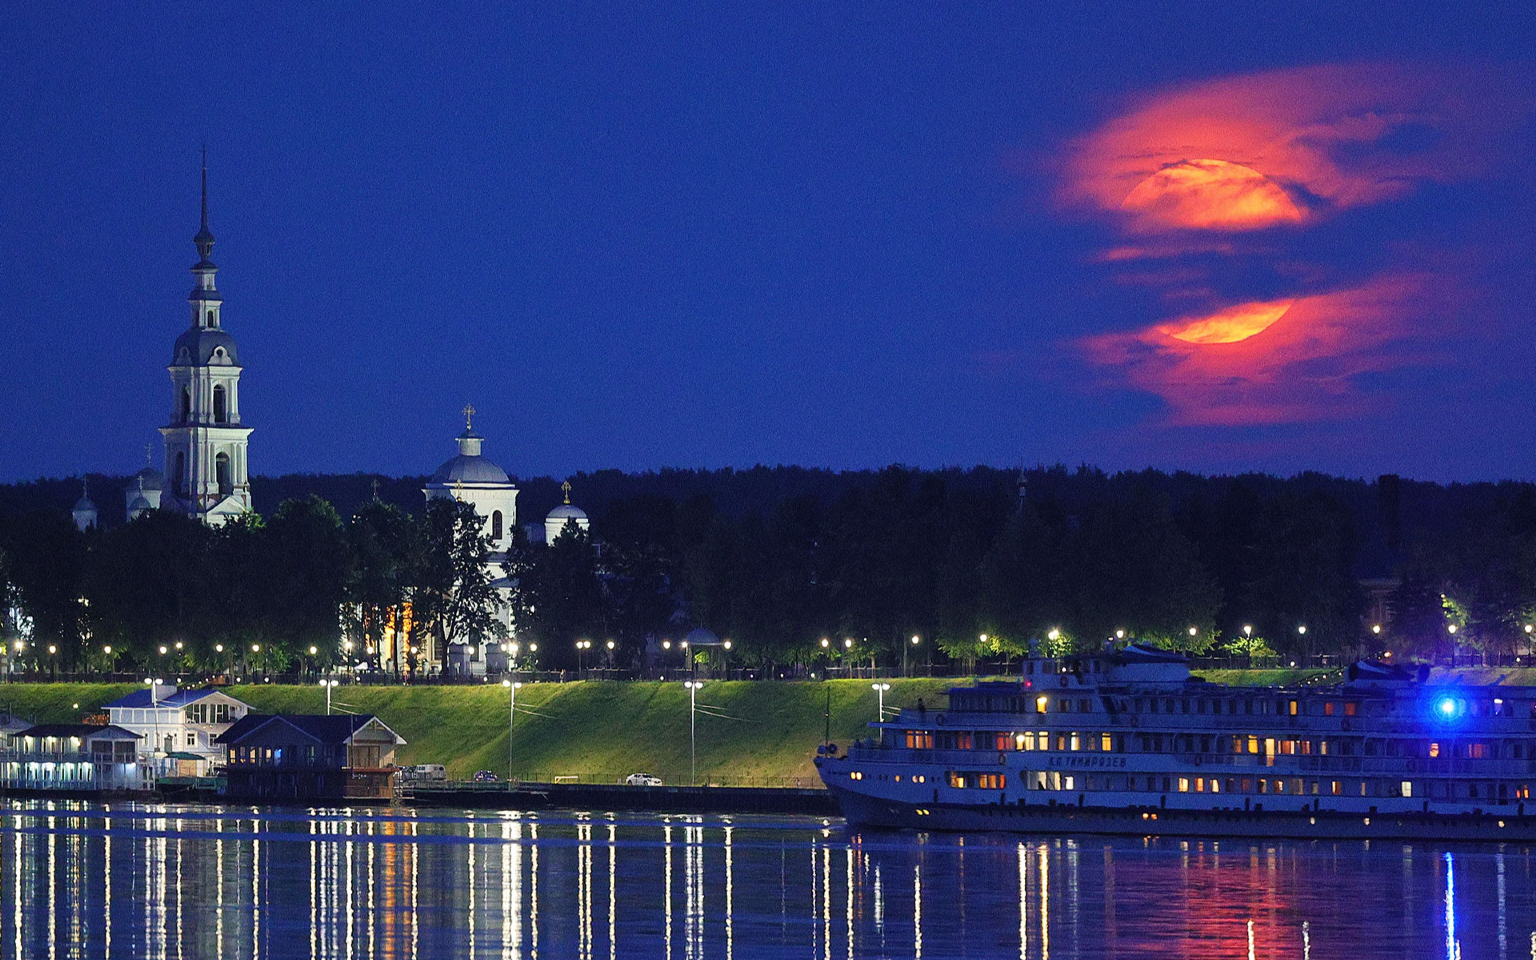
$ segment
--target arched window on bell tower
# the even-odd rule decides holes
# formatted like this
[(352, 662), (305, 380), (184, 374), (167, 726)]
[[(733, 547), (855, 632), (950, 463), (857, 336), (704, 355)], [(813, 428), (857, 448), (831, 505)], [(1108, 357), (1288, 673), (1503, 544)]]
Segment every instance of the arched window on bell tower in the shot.
[(179, 496), (186, 496), (186, 453), (182, 451), (175, 454), (175, 464), (173, 476), (174, 480), (174, 487)]
[(491, 531), (490, 536), (492, 540), (499, 541), (503, 535), (503, 516), (501, 511), (497, 510), (492, 512), (491, 521)]
[(186, 423), (191, 421), (191, 394), (189, 386), (184, 386), (181, 394), (180, 417), (180, 423)]
[(214, 422), (223, 424), (228, 422), (226, 396), (226, 391), (224, 385), (216, 385), (213, 389), (213, 404)]
[(233, 488), (230, 469), (230, 459), (227, 453), (219, 453), (215, 459), (217, 484), (220, 495), (227, 496), (233, 493)]

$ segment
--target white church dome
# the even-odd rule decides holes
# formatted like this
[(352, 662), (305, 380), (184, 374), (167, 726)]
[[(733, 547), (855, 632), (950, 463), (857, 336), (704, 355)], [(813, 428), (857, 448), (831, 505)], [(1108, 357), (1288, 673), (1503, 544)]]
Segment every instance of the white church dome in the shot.
[(501, 467), (480, 454), (483, 438), (467, 431), (458, 437), (460, 453), (443, 464), (430, 478), (429, 484), (509, 484), (511, 479)]
[(580, 508), (568, 503), (564, 503), (557, 506), (547, 515), (547, 519), (553, 521), (577, 520), (582, 521), (587, 519), (586, 513)]

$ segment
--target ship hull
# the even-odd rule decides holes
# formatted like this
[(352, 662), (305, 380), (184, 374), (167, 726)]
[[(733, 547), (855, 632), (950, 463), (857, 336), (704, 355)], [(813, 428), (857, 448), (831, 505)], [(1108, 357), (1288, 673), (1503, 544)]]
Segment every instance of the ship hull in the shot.
[(1232, 810), (1198, 810), (1149, 807), (1080, 806), (1051, 802), (1002, 804), (909, 803), (854, 792), (829, 784), (851, 829), (907, 829), (954, 832), (1000, 831), (1039, 835), (1075, 834), (1133, 836), (1155, 835), (1227, 838), (1347, 840), (1408, 840), (1536, 842), (1536, 816), (1490, 812), (1446, 814), (1414, 812), (1364, 815), (1334, 811)]

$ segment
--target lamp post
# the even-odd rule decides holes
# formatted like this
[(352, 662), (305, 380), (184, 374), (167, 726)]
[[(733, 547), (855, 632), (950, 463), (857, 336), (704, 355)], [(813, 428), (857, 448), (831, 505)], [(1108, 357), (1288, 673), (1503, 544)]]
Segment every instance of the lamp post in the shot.
[(574, 645), (578, 655), (578, 679), (580, 679), (584, 669), (584, 659), (585, 651), (591, 647), (591, 640), (577, 640)]
[[(903, 644), (903, 652), (902, 673), (904, 677), (909, 676), (908, 656), (909, 644)], [(915, 634), (910, 639), (910, 646), (915, 648), (920, 642), (920, 636)]]
[(877, 692), (878, 699), (877, 716), (877, 722), (883, 722), (884, 718), (883, 699), (884, 693), (892, 687), (889, 683), (882, 682), (871, 684), (872, 688)]
[[(612, 639), (608, 639), (605, 645), (607, 653), (607, 666), (610, 671), (614, 668), (614, 654), (616, 647), (616, 642)], [(610, 672), (609, 676), (611, 678), (612, 674)]]
[(511, 783), (513, 776), (513, 747), (512, 740), (515, 718), (515, 700), (516, 690), (522, 686), (522, 682), (516, 682), (509, 679), (504, 679), (501, 685), (509, 691), (509, 734), (507, 783)]
[(851, 652), (853, 646), (853, 642), (852, 638), (845, 638), (843, 645), (844, 649), (843, 662), (844, 667), (849, 670), (849, 678), (852, 678), (854, 674), (854, 668), (848, 667), (848, 657)]
[(689, 680), (684, 683), (690, 694), (690, 743), (691, 783), (695, 786), (697, 781), (696, 766), (696, 724), (695, 719), (697, 690), (703, 686), (703, 681)]
[(1450, 640), (1450, 652), (1451, 666), (1455, 667), (1456, 645), (1456, 636), (1458, 629), (1456, 623), (1447, 624), (1447, 630)]
[(725, 679), (730, 680), (728, 657), (733, 645), (731, 640), (727, 639), (722, 642), (722, 648), (724, 652), (722, 656), (722, 662), (724, 670)]
[(326, 697), (326, 713), (328, 717), (332, 712), (332, 691), (340, 682), (335, 679), (323, 679), (319, 681), (319, 685), (325, 689)]

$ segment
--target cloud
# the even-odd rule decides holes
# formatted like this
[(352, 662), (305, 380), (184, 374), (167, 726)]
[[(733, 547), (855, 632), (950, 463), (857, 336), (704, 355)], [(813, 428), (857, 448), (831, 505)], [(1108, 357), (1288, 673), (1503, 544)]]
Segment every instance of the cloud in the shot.
[[(1471, 340), (1479, 327), (1466, 296), (1457, 301), (1436, 294), (1467, 286), (1449, 259), (1435, 253), (1441, 241), (1431, 225), (1410, 236), (1360, 236), (1362, 218), (1341, 219), (1345, 211), (1405, 201), (1426, 184), (1456, 184), (1490, 173), (1500, 162), (1499, 135), (1528, 116), (1526, 84), (1504, 83), (1485, 71), (1375, 63), (1305, 67), (1211, 80), (1143, 95), (1119, 115), (1067, 145), (1058, 198), (1071, 210), (1101, 220), (1108, 229), (1102, 251), (1090, 258), (1109, 281), (1142, 289), (1164, 318), (1135, 330), (1088, 337), (1073, 345), (1096, 369), (1098, 384), (1153, 394), (1162, 400), (1161, 422), (1170, 426), (1256, 426), (1344, 419), (1384, 408), (1388, 394), (1374, 385), (1414, 365), (1456, 363), (1456, 338)], [(1384, 219), (1401, 232), (1423, 218)], [(1379, 253), (1392, 248), (1395, 265)]]
[(1359, 384), (1361, 376), (1431, 359), (1413, 340), (1414, 325), (1441, 304), (1428, 296), (1431, 277), (1407, 274), (1379, 278), (1354, 288), (1301, 297), (1293, 301), (1239, 304), (1203, 318), (1182, 317), (1137, 332), (1102, 335), (1081, 340), (1079, 347), (1094, 364), (1115, 369), (1126, 385), (1158, 395), (1165, 402), (1167, 423), (1180, 426), (1251, 425), (1346, 418), (1365, 412), (1376, 402)]
[(1342, 210), (1394, 199), (1427, 182), (1451, 182), (1479, 174), (1488, 166), (1487, 131), (1505, 122), (1516, 105), (1468, 72), (1383, 64), (1310, 66), (1214, 80), (1144, 96), (1130, 110), (1069, 145), (1061, 199), (1071, 206), (1110, 216), (1131, 233), (1173, 230), (1249, 230), (1314, 220)]

